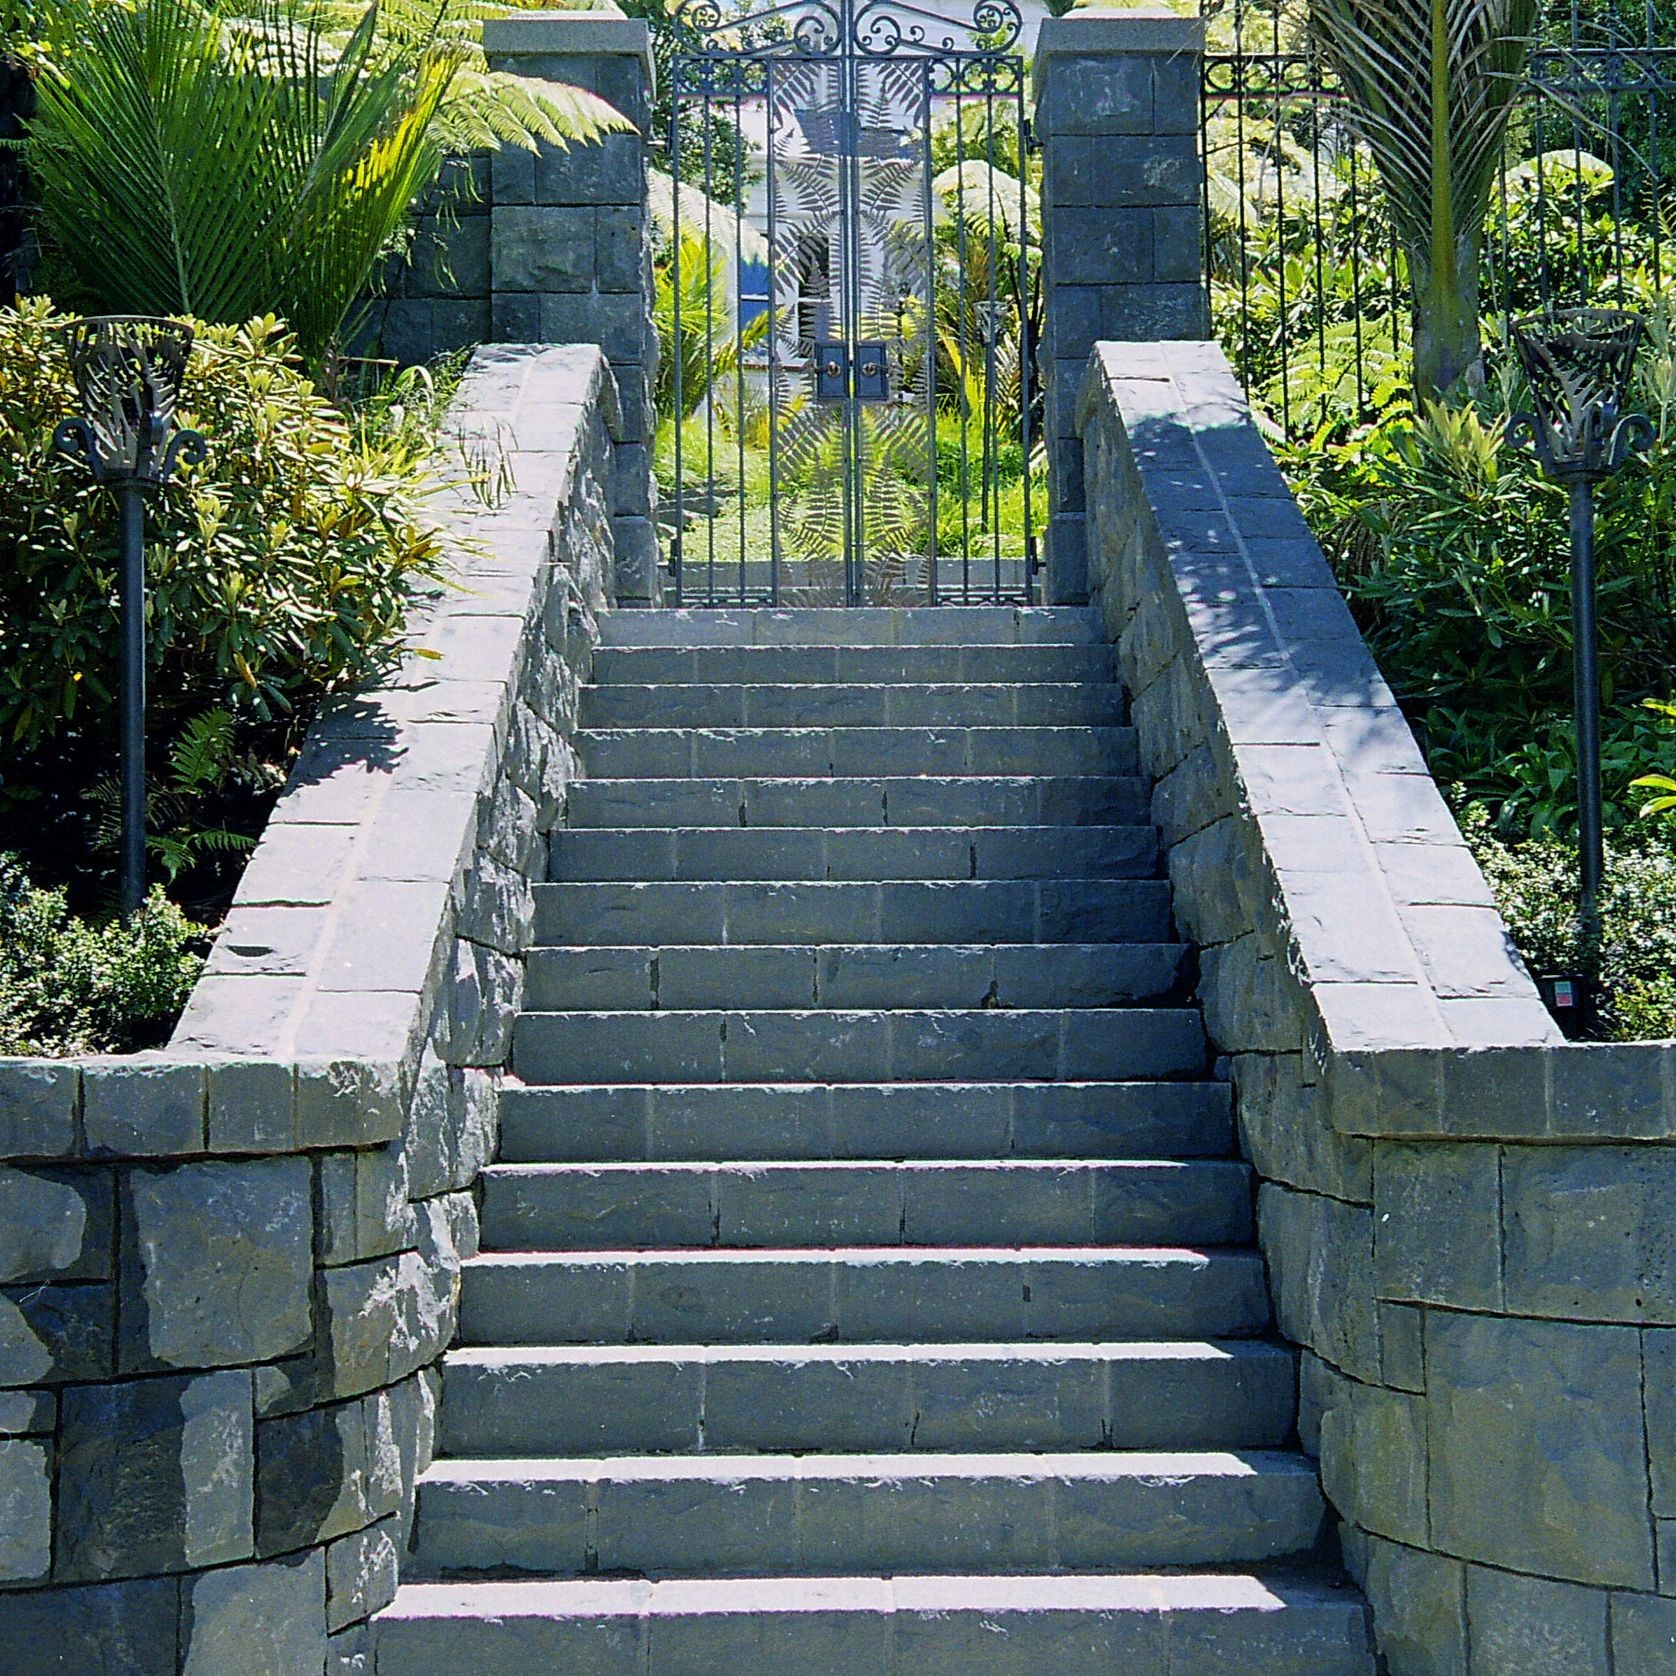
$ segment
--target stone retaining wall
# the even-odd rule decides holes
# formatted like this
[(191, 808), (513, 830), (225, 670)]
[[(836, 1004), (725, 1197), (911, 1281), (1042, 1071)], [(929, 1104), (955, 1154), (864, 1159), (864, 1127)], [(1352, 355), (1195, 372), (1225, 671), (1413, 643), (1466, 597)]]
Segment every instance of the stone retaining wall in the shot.
[(1318, 1457), (1352, 1571), (1368, 1591), (1391, 1676), (1649, 1676), (1676, 1668), (1676, 1080), (1676, 1047), (1563, 1043), (1513, 952), (1490, 895), (1217, 349), (1207, 344), (1103, 344), (1093, 354), (1083, 400), (1091, 593), (1118, 648), (1165, 839), (1182, 930), (1203, 947), (1200, 990), (1213, 1039), (1236, 1086), (1243, 1144), (1260, 1178), (1260, 1232), (1282, 1331), (1302, 1348), (1302, 1441)]
[(476, 1248), (474, 1180), (495, 1144), (497, 1092), (522, 983), (522, 955), (544, 843), (574, 772), (576, 698), (612, 588), (612, 379), (597, 348), (479, 350), (450, 420), (468, 454), (505, 460), (514, 487), (492, 508), (458, 495), (449, 514), (460, 578), (417, 623), (418, 654), (383, 688), (337, 705), (318, 722), (241, 883), (233, 910), (168, 1050), (125, 1058), (0, 1062), (0, 1662), (8, 1675), (303, 1676), (371, 1671), (365, 1620), (393, 1594), (418, 1474), (429, 1463), (439, 1355), (454, 1333), (459, 1262)]

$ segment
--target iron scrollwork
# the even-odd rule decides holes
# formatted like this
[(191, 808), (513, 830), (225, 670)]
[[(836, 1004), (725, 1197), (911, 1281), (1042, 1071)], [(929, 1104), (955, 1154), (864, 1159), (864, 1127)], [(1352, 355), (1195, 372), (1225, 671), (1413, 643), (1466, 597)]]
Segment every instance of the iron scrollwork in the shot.
[(676, 20), (690, 34), (691, 51), (704, 56), (838, 58), (848, 55), (887, 57), (909, 54), (950, 55), (964, 52), (1003, 53), (1013, 49), (1022, 33), (1023, 17), (1016, 0), (975, 0), (969, 17), (952, 17), (905, 0), (794, 0), (753, 10), (729, 11), (717, 0), (685, 0), (676, 10)]

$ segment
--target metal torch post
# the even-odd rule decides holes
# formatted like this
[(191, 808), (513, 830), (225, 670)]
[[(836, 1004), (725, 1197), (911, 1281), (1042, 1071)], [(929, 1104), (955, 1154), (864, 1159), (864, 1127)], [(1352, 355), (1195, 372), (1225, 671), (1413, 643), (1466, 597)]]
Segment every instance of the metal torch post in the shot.
[(1603, 875), (1603, 839), (1600, 692), (1594, 556), (1594, 490), (1590, 481), (1577, 479), (1570, 486), (1570, 517), (1574, 651), (1574, 700), (1576, 716), (1580, 870), (1580, 920), (1586, 958), (1592, 966), (1599, 953), (1601, 934), (1599, 901)]
[(145, 895), (145, 588), (143, 491), (136, 481), (121, 487), (120, 654), (120, 731), (121, 831), (119, 899), (122, 916), (128, 919), (142, 907)]

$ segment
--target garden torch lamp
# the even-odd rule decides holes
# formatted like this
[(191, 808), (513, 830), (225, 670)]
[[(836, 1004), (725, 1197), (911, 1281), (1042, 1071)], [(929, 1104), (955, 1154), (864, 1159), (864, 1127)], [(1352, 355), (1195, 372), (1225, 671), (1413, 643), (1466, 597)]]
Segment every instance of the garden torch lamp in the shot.
[(1527, 379), (1533, 411), (1515, 415), (1511, 434), (1529, 442), (1547, 477), (1569, 488), (1570, 504), (1575, 714), (1579, 795), (1580, 917), (1585, 951), (1591, 966), (1598, 954), (1600, 938), (1599, 900), (1603, 869), (1602, 804), (1600, 752), (1600, 685), (1595, 607), (1594, 532), (1594, 487), (1621, 468), (1631, 450), (1645, 448), (1654, 434), (1648, 418), (1628, 411), (1631, 375), (1645, 325), (1635, 313), (1594, 308), (1572, 308), (1513, 322), (1512, 337)]
[(121, 803), (120, 906), (125, 918), (140, 907), (145, 893), (145, 650), (144, 493), (162, 485), (172, 474), (178, 460), (201, 461), (208, 451), (201, 435), (179, 427), (174, 416), (193, 339), (191, 328), (167, 319), (139, 316), (105, 316), (75, 320), (66, 329), (68, 356), (82, 412), (59, 423), (54, 438), (58, 451), (85, 463), (96, 482), (115, 488), (120, 498), (120, 681)]

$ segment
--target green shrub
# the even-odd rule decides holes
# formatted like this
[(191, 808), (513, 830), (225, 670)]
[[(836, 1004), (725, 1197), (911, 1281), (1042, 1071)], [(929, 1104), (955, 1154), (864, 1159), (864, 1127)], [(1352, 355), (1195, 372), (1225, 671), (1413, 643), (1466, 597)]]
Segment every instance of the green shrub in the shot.
[[(1608, 843), (1601, 905), (1602, 927), (1600, 978), (1603, 994), (1602, 1023), (1606, 1033), (1620, 1041), (1676, 1037), (1676, 849), (1657, 829), (1646, 828)], [(1487, 810), (1478, 804), (1466, 810), (1462, 824), (1520, 953), (1535, 973), (1566, 973), (1584, 969), (1585, 960), (1577, 914), (1577, 854), (1575, 846), (1550, 835), (1510, 845), (1494, 835)]]
[[(156, 732), (173, 738), (186, 718), (220, 705), (242, 720), (282, 718), (326, 692), (367, 682), (394, 665), (414, 587), (442, 571), (443, 545), (424, 503), (435, 486), (423, 443), (406, 428), (379, 429), (345, 418), (298, 369), (289, 335), (270, 317), (236, 328), (202, 328), (187, 374), (181, 417), (206, 433), (210, 459), (150, 499), (148, 510), (148, 698)], [(117, 497), (91, 484), (83, 467), (53, 454), (51, 433), (75, 403), (57, 316), (39, 299), (0, 313), (0, 753), (34, 751), (70, 730), (99, 732), (114, 725), (117, 641)]]
[(93, 923), (71, 914), (64, 891), (34, 888), (13, 858), (0, 854), (0, 1055), (66, 1055), (90, 1052), (125, 1052), (158, 1045), (166, 1038), (202, 968), (206, 934), (154, 887), (144, 909), (127, 925), (116, 919)]

